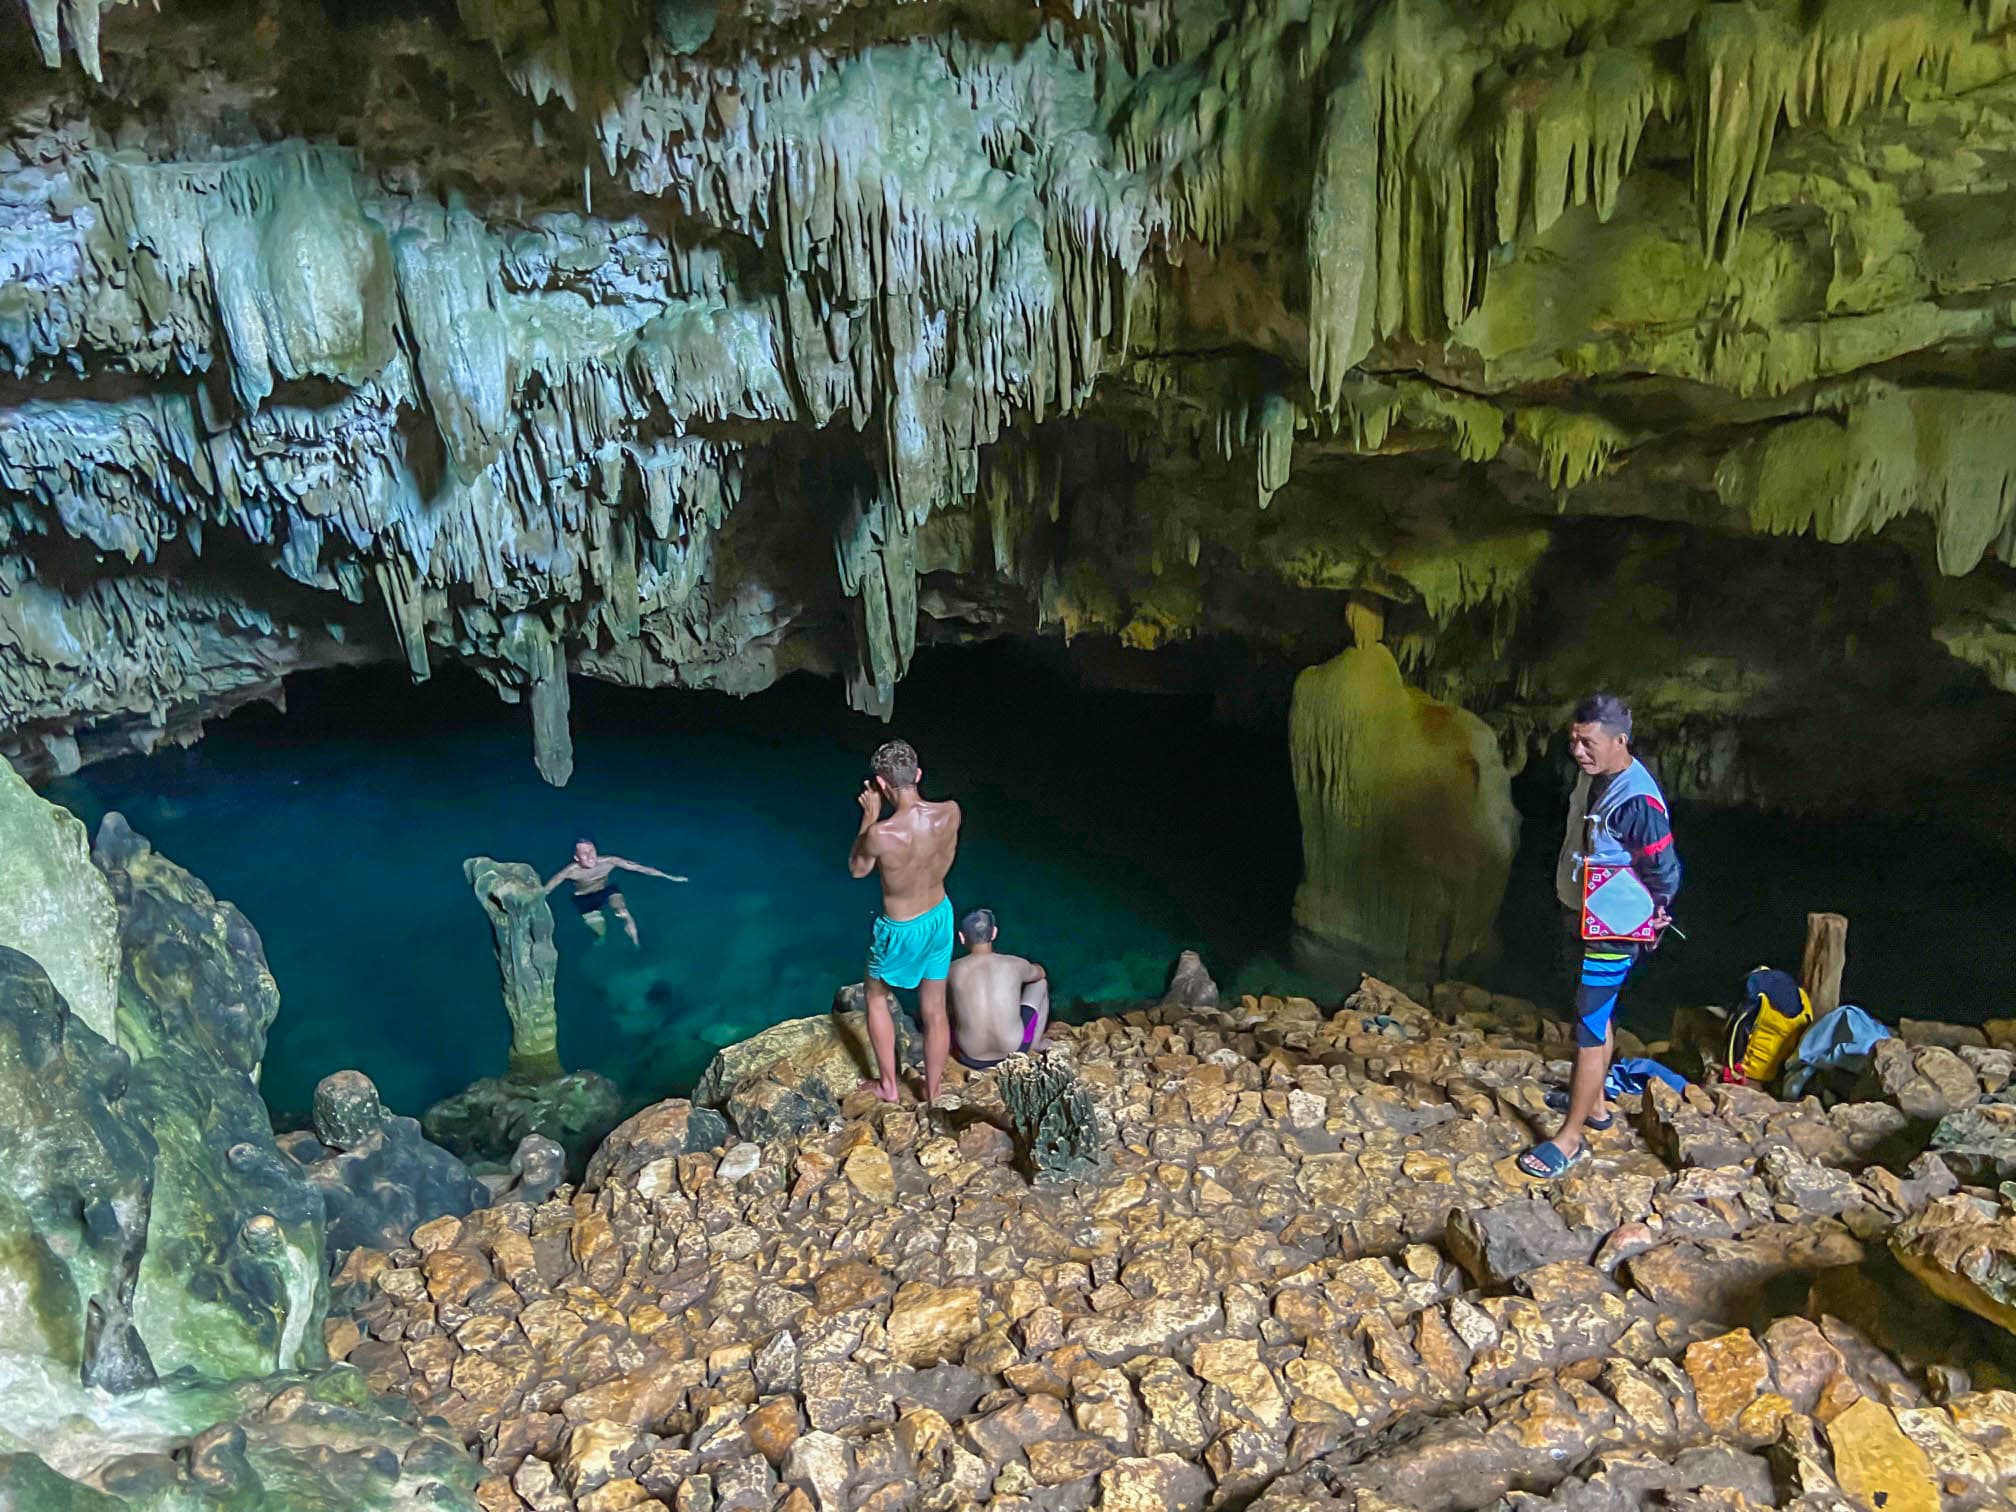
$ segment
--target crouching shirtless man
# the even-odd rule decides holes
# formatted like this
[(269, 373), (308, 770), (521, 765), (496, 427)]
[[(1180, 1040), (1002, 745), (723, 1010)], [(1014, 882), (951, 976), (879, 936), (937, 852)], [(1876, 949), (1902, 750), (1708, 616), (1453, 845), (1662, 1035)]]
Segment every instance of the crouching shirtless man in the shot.
[(1038, 1052), (1049, 1048), (1044, 1036), (1050, 1012), (1049, 984), (1044, 966), (997, 949), (999, 926), (990, 909), (975, 909), (960, 921), (959, 938), (969, 953), (951, 965), (949, 981), (953, 1056), (971, 1071), (986, 1071), (1020, 1051)]
[[(857, 795), (862, 817), (849, 856), (849, 874), (858, 879), (878, 874), (883, 906), (875, 919), (865, 973), (868, 1031), (878, 1075), (866, 1081), (885, 1102), (900, 1098), (891, 988), (917, 988), (925, 1045), (926, 1101), (939, 1098), (949, 1043), (945, 987), (953, 949), (953, 911), (943, 883), (956, 857), (961, 811), (956, 801), (924, 801), (919, 788), (923, 770), (910, 744), (895, 739), (879, 747), (871, 760), (871, 775)], [(894, 807), (887, 819), (881, 817), (885, 800)]]

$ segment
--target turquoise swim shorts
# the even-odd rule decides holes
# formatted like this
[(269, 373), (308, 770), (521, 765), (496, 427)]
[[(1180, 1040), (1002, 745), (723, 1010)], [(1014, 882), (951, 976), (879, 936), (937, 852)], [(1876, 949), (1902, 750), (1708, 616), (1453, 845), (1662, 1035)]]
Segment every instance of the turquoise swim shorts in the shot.
[(895, 988), (915, 988), (923, 981), (942, 981), (947, 977), (952, 957), (955, 931), (953, 909), (948, 897), (923, 915), (897, 922), (878, 913), (873, 924), (872, 942), (866, 967), (868, 974)]

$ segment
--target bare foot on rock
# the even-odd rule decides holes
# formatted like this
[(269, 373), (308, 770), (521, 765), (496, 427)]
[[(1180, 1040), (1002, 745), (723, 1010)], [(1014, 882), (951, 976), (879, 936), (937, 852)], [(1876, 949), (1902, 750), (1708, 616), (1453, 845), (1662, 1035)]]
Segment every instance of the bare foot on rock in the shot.
[(876, 1077), (863, 1077), (856, 1090), (872, 1090), (882, 1102), (893, 1104), (901, 1102), (901, 1087), (894, 1084), (887, 1083)]

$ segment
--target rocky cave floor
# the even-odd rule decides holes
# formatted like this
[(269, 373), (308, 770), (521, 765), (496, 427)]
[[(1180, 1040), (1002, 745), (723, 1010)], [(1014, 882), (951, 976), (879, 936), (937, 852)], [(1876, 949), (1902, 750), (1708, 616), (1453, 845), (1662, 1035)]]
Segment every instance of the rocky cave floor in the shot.
[[(2006, 1333), (2016, 1222), (1953, 1171), (1993, 1182), (1992, 1163), (1920, 1152), (1940, 1115), (1992, 1140), (2012, 1068), (2005, 1035), (1930, 1025), (1879, 1060), (1875, 1101), (1789, 1104), (1740, 1086), (1648, 1093), (1558, 1185), (1534, 1187), (1512, 1162), (1550, 1123), (1540, 1100), (1566, 1042), (1529, 1004), (1445, 985), (1427, 1007), (1371, 979), (1340, 1009), (1274, 998), (1213, 1007), (1208, 992), (1057, 1032), (1055, 1063), (1070, 1067), (1109, 1139), (1103, 1164), (1077, 1180), (1034, 1181), (1001, 1086), (1027, 1065), (951, 1081), (957, 1108), (885, 1107), (856, 1092), (830, 1121), (705, 1151), (715, 1120), (678, 1099), (647, 1108), (611, 1136), (576, 1189), (421, 1224), (405, 1249), (352, 1251), (337, 1276), (327, 1340), (369, 1383), (449, 1422), (482, 1459), (487, 1512), (604, 1512), (663, 1505), (685, 1512), (1250, 1508), (1339, 1509), (1851, 1507), (1916, 1512), (2010, 1505), (2016, 1468), (2016, 1351)], [(791, 1101), (804, 1064), (784, 1057), (743, 1088), (744, 1108)]]

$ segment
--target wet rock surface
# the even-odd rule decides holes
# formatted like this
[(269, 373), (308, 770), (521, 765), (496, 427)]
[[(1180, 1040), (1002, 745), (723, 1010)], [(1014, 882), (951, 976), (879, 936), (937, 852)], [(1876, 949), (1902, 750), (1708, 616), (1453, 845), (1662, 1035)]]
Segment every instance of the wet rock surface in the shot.
[(282, 1135), (281, 1148), (320, 1193), (326, 1208), (328, 1244), (337, 1256), (359, 1246), (397, 1244), (419, 1223), (445, 1214), (462, 1215), (488, 1202), (490, 1192), (455, 1155), (426, 1139), (417, 1120), (394, 1113), (382, 1106), (375, 1085), (359, 1071), (342, 1071), (324, 1078), (315, 1091), (313, 1128)]
[[(786, 1021), (722, 1050), (710, 1064), (694, 1091), (693, 1102), (718, 1111), (746, 1139), (763, 1140), (807, 1132), (839, 1116), (841, 1105), (874, 1070), (874, 1056), (867, 1037), (864, 992), (858, 983), (837, 991), (830, 1014)], [(921, 1037), (909, 1014), (900, 1008), (894, 1014), (899, 1062), (909, 1071), (921, 1067)]]
[(2016, 1394), (1994, 1389), (2010, 1356), (1998, 1333), (1937, 1321), (1957, 1316), (1883, 1258), (1984, 1212), (1933, 1156), (1896, 1175), (1859, 1154), (1904, 1118), (1890, 1105), (1783, 1104), (1749, 1089), (1701, 1089), (1634, 1108), (1561, 1183), (1535, 1188), (1512, 1162), (1548, 1123), (1540, 1083), (1551, 1074), (1530, 1006), (1475, 993), (1441, 1016), (1371, 979), (1342, 1009), (1290, 998), (1157, 1008), (1058, 1030), (1054, 1067), (1094, 1089), (1113, 1122), (1110, 1158), (1070, 1181), (1035, 1182), (1021, 1161), (1000, 1072), (953, 1078), (946, 1105), (889, 1107), (849, 1093), (834, 1124), (699, 1149), (686, 1104), (662, 1104), (573, 1190), (424, 1225), (398, 1247), (353, 1252), (336, 1281), (338, 1350), (372, 1382), (449, 1421), (485, 1462), (478, 1498), (489, 1512), (647, 1507), (1025, 1512), (1250, 1505), (1276, 1512), (1650, 1507), (1979, 1508), (2016, 1483)]
[[(254, 1080), (279, 999), (257, 935), (243, 915), (111, 814), (102, 823), (90, 858), (110, 912), (116, 1044), (70, 1008), (42, 961), (0, 945), (0, 1401), (0, 1505), (32, 1512), (191, 1512), (227, 1506), (247, 1512), (418, 1512), (422, 1507), (467, 1512), (478, 1469), (453, 1439), (423, 1424), (410, 1403), (376, 1398), (353, 1367), (329, 1367), (325, 1337), (328, 1243), (323, 1193), (278, 1147)], [(325, 1111), (331, 1133), (365, 1137), (376, 1098), (333, 1097)], [(34, 943), (60, 967), (101, 960), (99, 949), (50, 932)], [(0, 832), (16, 802), (46, 807), (0, 773)], [(0, 915), (14, 910), (21, 870), (0, 868)]]

